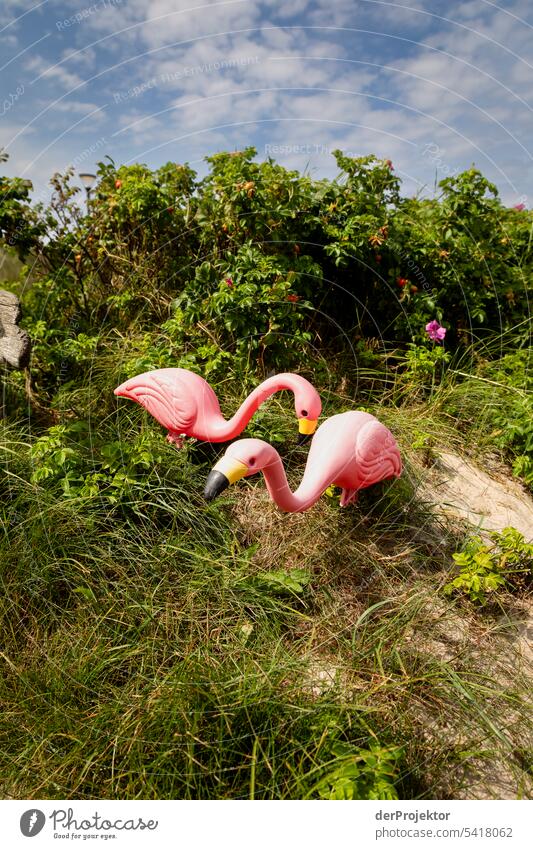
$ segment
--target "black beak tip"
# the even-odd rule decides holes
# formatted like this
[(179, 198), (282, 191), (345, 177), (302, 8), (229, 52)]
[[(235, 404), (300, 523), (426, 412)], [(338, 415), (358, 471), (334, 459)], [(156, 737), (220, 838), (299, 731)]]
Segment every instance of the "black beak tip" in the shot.
[(203, 494), (204, 499), (209, 502), (213, 500), (224, 490), (229, 486), (229, 480), (224, 474), (216, 470), (212, 470), (209, 474), (206, 482)]
[(305, 434), (299, 433), (297, 441), (297, 444), (300, 445), (304, 444), (310, 439), (311, 435), (309, 434)]

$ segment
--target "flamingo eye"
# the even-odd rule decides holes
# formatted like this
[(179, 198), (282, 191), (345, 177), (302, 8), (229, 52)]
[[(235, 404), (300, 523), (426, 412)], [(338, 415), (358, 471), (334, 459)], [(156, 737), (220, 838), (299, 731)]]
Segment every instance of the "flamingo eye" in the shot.
[(249, 465), (251, 466), (255, 465), (256, 459), (255, 457), (251, 457), (249, 461)]
[(306, 417), (308, 415), (308, 411), (306, 410), (302, 410), (301, 413), (302, 417)]

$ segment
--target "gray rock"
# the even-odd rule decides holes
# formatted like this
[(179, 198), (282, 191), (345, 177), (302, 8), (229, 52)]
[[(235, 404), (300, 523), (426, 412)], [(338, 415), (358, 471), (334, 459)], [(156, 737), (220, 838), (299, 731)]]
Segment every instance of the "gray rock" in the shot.
[(21, 316), (20, 302), (14, 294), (0, 289), (0, 364), (6, 364), (15, 369), (24, 369), (29, 363), (31, 348), (31, 342), (28, 333), (18, 326)]

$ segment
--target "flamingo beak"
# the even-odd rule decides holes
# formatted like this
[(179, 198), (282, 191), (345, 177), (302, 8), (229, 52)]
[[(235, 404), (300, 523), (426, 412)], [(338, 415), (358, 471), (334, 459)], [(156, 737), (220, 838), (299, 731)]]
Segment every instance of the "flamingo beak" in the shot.
[(222, 457), (209, 474), (205, 486), (203, 496), (208, 501), (212, 501), (231, 484), (244, 477), (249, 471), (248, 466), (235, 459), (228, 457)]
[(305, 418), (301, 418), (298, 420), (299, 426), (299, 431), (298, 444), (302, 444), (307, 441), (308, 438), (314, 434), (317, 426), (317, 420), (314, 420)]

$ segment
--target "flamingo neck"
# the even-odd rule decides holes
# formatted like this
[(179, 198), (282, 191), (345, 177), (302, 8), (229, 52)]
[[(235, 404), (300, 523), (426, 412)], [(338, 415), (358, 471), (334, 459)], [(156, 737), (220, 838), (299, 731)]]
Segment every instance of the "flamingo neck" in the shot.
[(293, 374), (285, 373), (273, 376), (264, 381), (246, 398), (231, 419), (227, 420), (222, 419), (215, 424), (217, 438), (223, 441), (232, 439), (241, 433), (263, 402), (280, 390), (286, 389), (295, 393), (303, 386), (303, 378)]
[(306, 484), (306, 478), (307, 467), (300, 485), (294, 493), (290, 489), (281, 459), (276, 451), (273, 449), (275, 456), (272, 461), (263, 470), (267, 488), (272, 499), (281, 509), (287, 512), (301, 512), (314, 504), (321, 497), (323, 489)]

